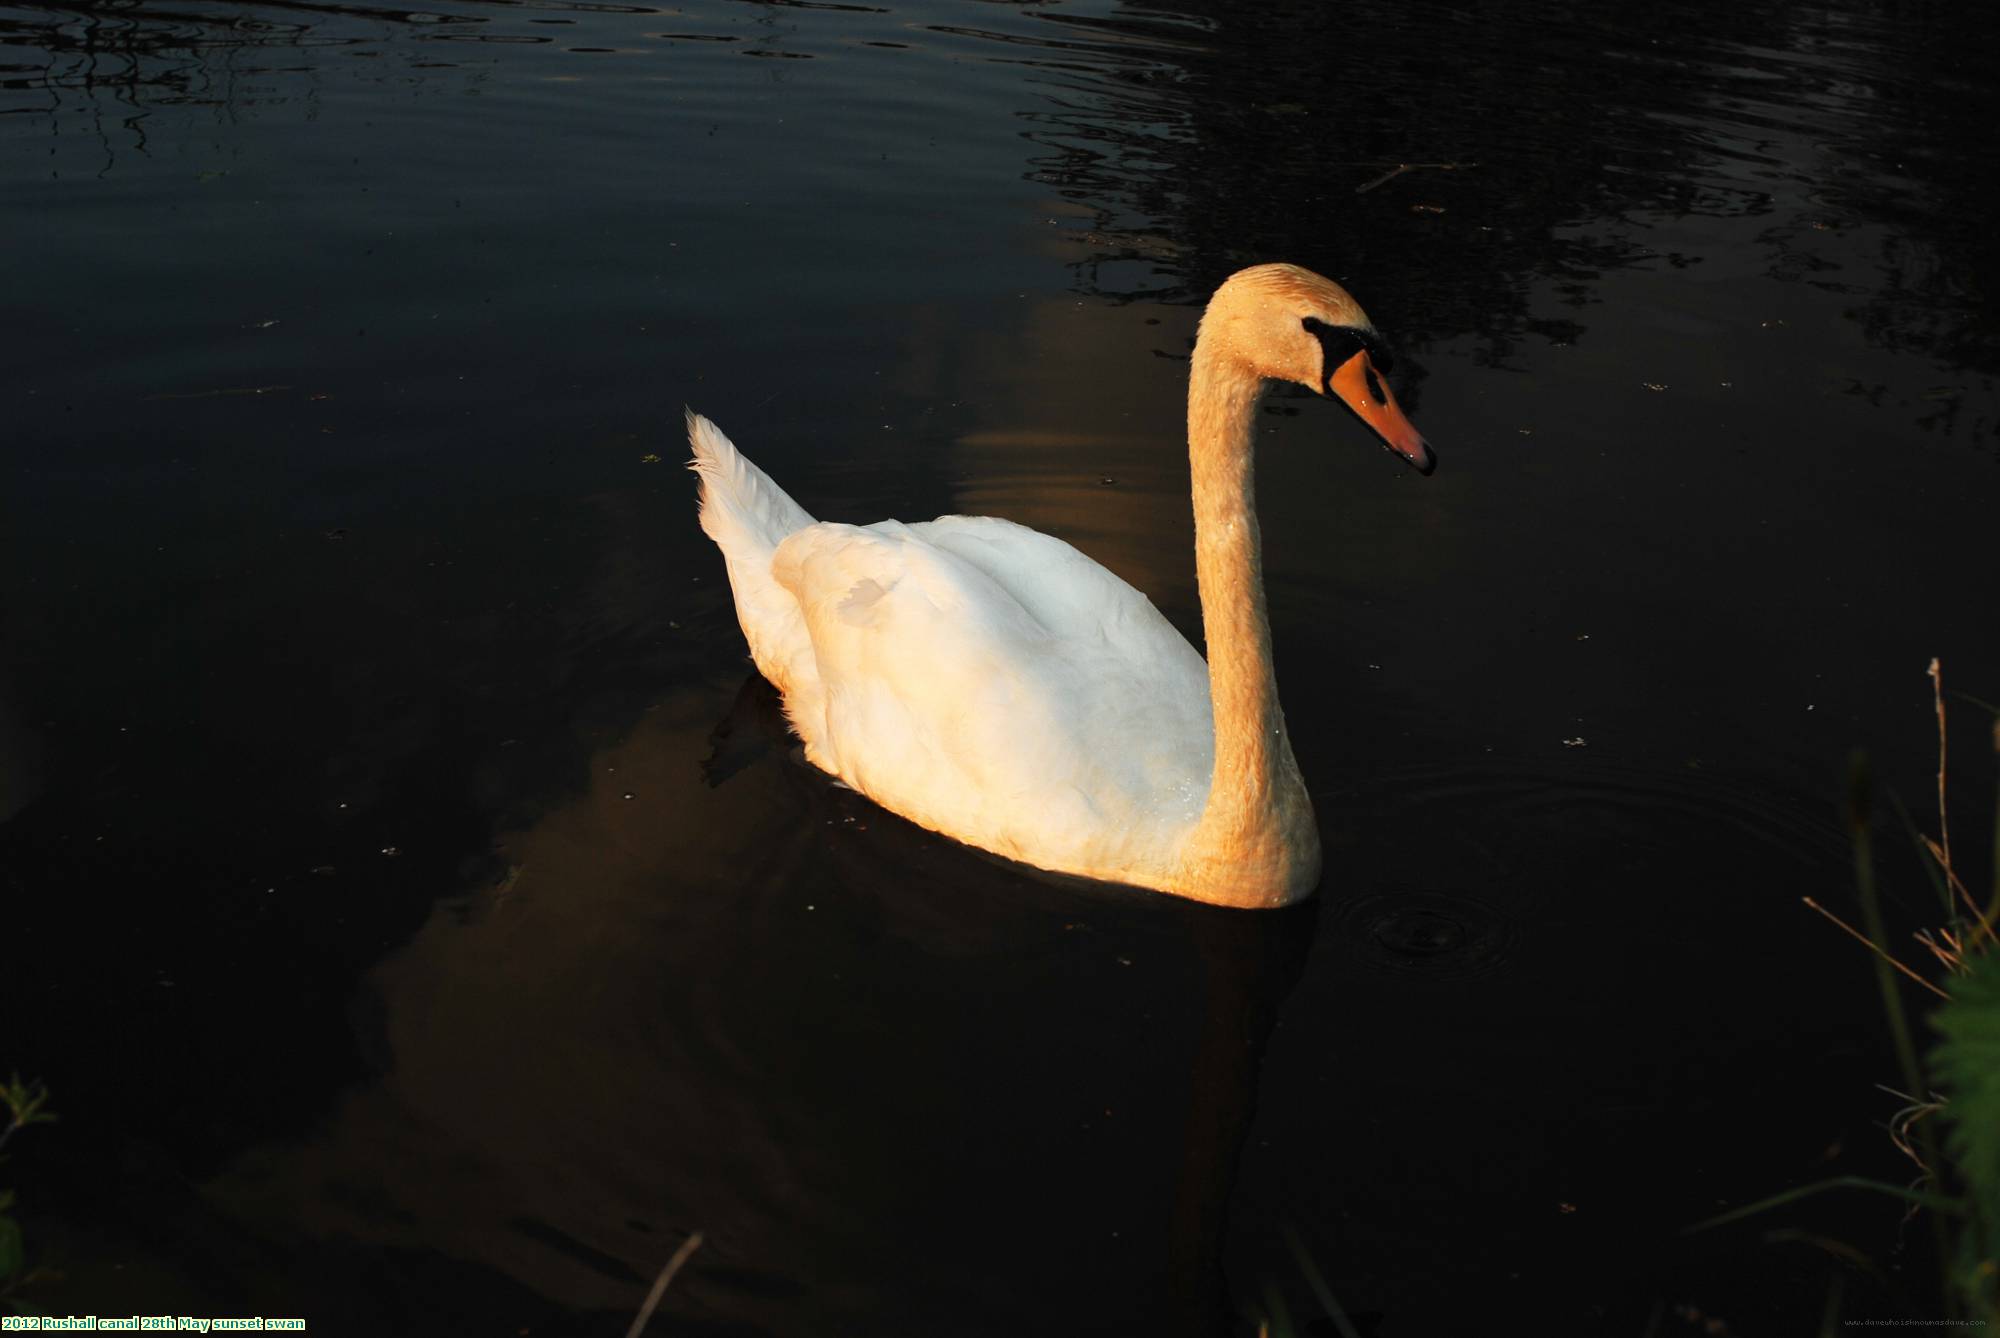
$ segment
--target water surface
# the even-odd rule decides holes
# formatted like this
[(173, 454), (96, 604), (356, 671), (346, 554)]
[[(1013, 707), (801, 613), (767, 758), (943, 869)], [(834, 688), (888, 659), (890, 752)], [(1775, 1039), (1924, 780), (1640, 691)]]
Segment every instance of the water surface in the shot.
[[(1991, 19), (1836, 0), (1767, 9), (1270, 3), (441, 3), (424, 6), (160, 3), (0, 6), (0, 235), (7, 243), (0, 483), (0, 870), (10, 967), (0, 988), (0, 1065), (47, 1077), (63, 1116), (7, 1166), (31, 1234), (65, 1274), (34, 1293), (49, 1311), (302, 1314), (318, 1333), (619, 1333), (688, 1231), (706, 1239), (653, 1322), (658, 1333), (1217, 1333), (1270, 1287), (1315, 1312), (1279, 1233), (1294, 1224), (1364, 1332), (1798, 1333), (1842, 1273), (1852, 1318), (1927, 1318), (1923, 1261), (1879, 1204), (1826, 1199), (1761, 1229), (1681, 1238), (1686, 1222), (1812, 1177), (1905, 1174), (1877, 1128), (1893, 1068), (1859, 951), (1798, 905), (1847, 884), (1835, 802), (1852, 745), (1921, 814), (1931, 781), (1930, 655), (1968, 692), (2000, 694), (1991, 537), (2000, 479)], [(679, 411), (700, 408), (822, 518), (999, 513), (1077, 543), (1199, 638), (1181, 416), (1198, 304), (1235, 267), (1280, 258), (1347, 282), (1399, 349), (1398, 391), (1443, 458), (1433, 479), (1403, 471), (1335, 407), (1279, 390), (1260, 418), (1260, 491), (1280, 686), (1329, 849), (1323, 896), (1293, 913), (1248, 917), (1030, 875), (901, 824), (802, 765), (744, 655), (718, 557), (695, 528)], [(1957, 716), (1959, 832), (1981, 832), (1992, 784), (1970, 707)], [(1889, 874), (1910, 926), (1929, 922), (1917, 866), (1892, 837)], [(1852, 1243), (1883, 1269), (1851, 1274), (1819, 1240)]]

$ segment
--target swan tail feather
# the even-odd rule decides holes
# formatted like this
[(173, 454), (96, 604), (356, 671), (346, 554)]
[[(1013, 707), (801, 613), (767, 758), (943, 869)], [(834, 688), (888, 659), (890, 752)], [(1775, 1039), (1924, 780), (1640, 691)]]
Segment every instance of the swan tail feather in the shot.
[(700, 519), (703, 530), (721, 546), (738, 539), (753, 538), (772, 550), (787, 536), (814, 523), (814, 518), (785, 493), (772, 479), (740, 452), (713, 422), (689, 409), (685, 413), (693, 457), (688, 466), (701, 480)]
[(787, 696), (788, 715), (798, 707), (792, 696), (817, 696), (818, 675), (805, 620), (795, 597), (774, 580), (771, 563), (777, 546), (788, 536), (815, 523), (814, 519), (736, 447), (713, 422), (689, 409), (685, 414), (693, 457), (688, 466), (700, 479), (700, 526), (723, 552), (740, 622), (758, 670)]

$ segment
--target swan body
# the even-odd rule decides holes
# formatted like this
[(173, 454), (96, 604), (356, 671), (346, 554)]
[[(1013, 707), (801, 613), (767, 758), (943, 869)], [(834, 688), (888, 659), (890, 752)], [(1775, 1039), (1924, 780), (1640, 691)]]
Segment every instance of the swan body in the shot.
[(891, 520), (863, 526), (815, 521), (704, 417), (687, 415), (704, 530), (723, 552), (740, 621), (757, 668), (778, 688), (808, 760), (897, 814), (958, 840), (1041, 868), (1233, 905), (1278, 906), (1310, 894), (1320, 874), (1317, 828), (1278, 708), (1262, 589), (1251, 472), (1250, 425), (1263, 380), (1282, 375), (1338, 395), (1426, 473), (1431, 456), (1372, 370), (1380, 347), (1360, 308), (1336, 284), (1293, 266), (1260, 266), (1231, 277), (1208, 306), (1192, 366), (1189, 415), (1201, 597), (1210, 656), (1207, 663), (1140, 592), (1065, 542), (1000, 518), (949, 516), (913, 525)]

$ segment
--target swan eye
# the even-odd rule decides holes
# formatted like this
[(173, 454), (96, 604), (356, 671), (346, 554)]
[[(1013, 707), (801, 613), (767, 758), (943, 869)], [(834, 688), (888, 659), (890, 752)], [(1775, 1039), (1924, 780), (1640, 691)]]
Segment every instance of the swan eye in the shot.
[(1385, 374), (1393, 369), (1394, 360), (1373, 330), (1343, 325), (1331, 325), (1309, 316), (1301, 320), (1302, 328), (1319, 340), (1323, 351), (1322, 378), (1329, 383), (1333, 372), (1359, 352), (1367, 352), (1369, 360), (1369, 389), (1379, 402), (1385, 402), (1379, 382), (1374, 375), (1376, 368)]

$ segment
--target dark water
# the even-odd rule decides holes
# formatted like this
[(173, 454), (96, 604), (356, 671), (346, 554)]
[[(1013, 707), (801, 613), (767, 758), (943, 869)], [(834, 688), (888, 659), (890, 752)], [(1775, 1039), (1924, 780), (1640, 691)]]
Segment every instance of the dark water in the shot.
[[(1922, 815), (1934, 764), (1927, 658), (1967, 692), (2000, 695), (1993, 517), (2000, 508), (2000, 337), (1991, 12), (1848, 0), (1768, 6), (1157, 4), (439, 2), (424, 6), (161, 3), (0, 7), (0, 937), (0, 1067), (47, 1078), (64, 1122), (20, 1136), (4, 1174), (51, 1279), (20, 1301), (46, 1313), (290, 1314), (322, 1333), (619, 1334), (686, 1233), (706, 1235), (648, 1332), (807, 1335), (1212, 1333), (1271, 1297), (1318, 1315), (1280, 1233), (1293, 1225), (1364, 1333), (1807, 1333), (1837, 1279), (1848, 1318), (1935, 1318), (1923, 1237), (1881, 1202), (1823, 1198), (1753, 1226), (1684, 1238), (1686, 1222), (1836, 1172), (1906, 1177), (1880, 1129), (1894, 1072), (1864, 959), (1798, 898), (1849, 905), (1836, 798), (1851, 745)], [(1424, 481), (1302, 392), (1267, 402), (1259, 470), (1280, 683), (1330, 851), (1318, 902), (1264, 917), (1029, 876), (893, 820), (795, 761), (769, 692), (749, 675), (717, 555), (695, 528), (679, 409), (701, 408), (823, 518), (997, 513), (1061, 534), (1127, 577), (1198, 637), (1182, 434), (1185, 356), (1202, 296), (1236, 266), (1290, 259), (1347, 281), (1398, 346), (1404, 399), (1444, 460)], [(1957, 831), (1984, 836), (1993, 778), (1971, 707), (1955, 717)], [(1931, 919), (1915, 861), (1892, 832), (1884, 861), (1906, 928)]]

